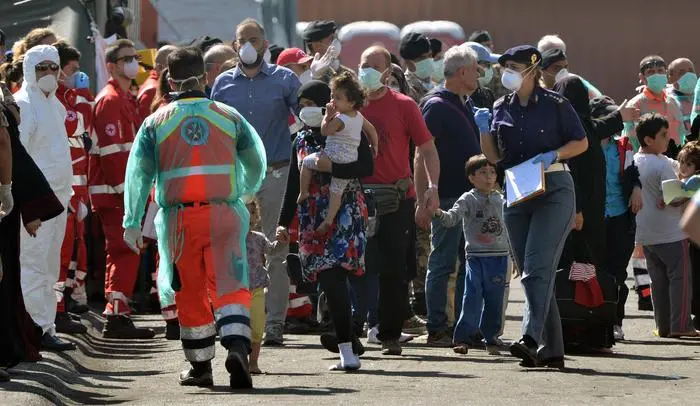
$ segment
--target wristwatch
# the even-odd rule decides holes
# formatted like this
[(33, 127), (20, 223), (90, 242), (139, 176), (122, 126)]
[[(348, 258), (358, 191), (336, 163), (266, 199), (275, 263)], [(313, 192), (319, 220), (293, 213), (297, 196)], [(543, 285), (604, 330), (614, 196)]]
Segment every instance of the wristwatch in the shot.
[(555, 158), (553, 162), (551, 163), (554, 164), (559, 163), (560, 156), (558, 151), (555, 150), (554, 153), (555, 151)]

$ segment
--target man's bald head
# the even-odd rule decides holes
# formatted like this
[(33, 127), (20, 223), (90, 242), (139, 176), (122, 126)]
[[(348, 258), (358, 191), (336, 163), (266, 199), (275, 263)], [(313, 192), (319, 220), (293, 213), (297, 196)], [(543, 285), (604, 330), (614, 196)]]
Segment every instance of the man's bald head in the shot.
[(163, 69), (167, 68), (167, 59), (170, 54), (178, 49), (175, 45), (165, 45), (157, 50), (155, 58), (155, 69), (159, 74)]
[(207, 81), (209, 86), (213, 86), (215, 80), (222, 66), (226, 61), (237, 58), (237, 52), (230, 46), (222, 44), (217, 44), (208, 49), (204, 56), (204, 60), (207, 73)]
[(674, 84), (674, 86), (678, 87), (678, 82), (680, 78), (688, 72), (695, 73), (694, 63), (688, 58), (678, 58), (673, 61), (669, 64), (668, 71), (669, 82)]
[(205, 64), (221, 64), (226, 61), (230, 59), (235, 58), (237, 55), (235, 51), (231, 46), (223, 44), (217, 44), (208, 49), (204, 56)]
[(373, 68), (378, 71), (383, 72), (391, 66), (391, 54), (387, 49), (381, 46), (371, 46), (362, 53), (360, 65), (361, 68)]

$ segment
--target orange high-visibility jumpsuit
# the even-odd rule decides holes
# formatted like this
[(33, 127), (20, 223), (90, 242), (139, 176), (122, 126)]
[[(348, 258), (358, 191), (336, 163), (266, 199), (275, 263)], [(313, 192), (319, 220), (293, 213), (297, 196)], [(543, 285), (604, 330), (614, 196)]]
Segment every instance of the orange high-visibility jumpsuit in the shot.
[(249, 290), (245, 240), (248, 231), (249, 217), (241, 197), (255, 194), (263, 180), (266, 166), (264, 147), (254, 128), (232, 108), (205, 98), (196, 92), (195, 97), (179, 99), (160, 109), (146, 120), (139, 130), (128, 161), (125, 188), (125, 228), (140, 227), (148, 194), (155, 178), (155, 200), (160, 207), (156, 222), (160, 260), (158, 279), (159, 296), (163, 307), (171, 304), (174, 289), (181, 330), (181, 338), (186, 358), (191, 362), (201, 362), (213, 359), (217, 329), (225, 349), (238, 340), (250, 348), (250, 308), (251, 294)]

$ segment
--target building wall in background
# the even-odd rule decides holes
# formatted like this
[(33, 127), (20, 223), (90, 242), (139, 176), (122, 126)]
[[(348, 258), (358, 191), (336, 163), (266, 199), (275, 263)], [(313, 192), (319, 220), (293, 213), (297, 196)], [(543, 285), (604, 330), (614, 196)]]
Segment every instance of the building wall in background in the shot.
[(582, 75), (619, 102), (634, 95), (638, 80), (639, 61), (648, 54), (659, 54), (668, 62), (679, 57), (688, 57), (700, 64), (700, 49), (697, 45), (697, 19), (700, 14), (700, 0), (678, 0), (662, 3), (652, 0), (622, 1), (598, 0), (577, 1), (573, 0), (530, 0), (523, 2), (512, 0), (361, 0), (344, 1), (299, 0), (298, 5), (298, 20), (334, 19), (340, 24), (363, 20), (385, 20), (401, 27), (412, 22), (422, 20), (450, 20), (459, 23), (467, 34), (478, 29), (487, 29), (494, 38), (496, 52), (502, 52), (511, 46), (527, 43), (535, 44), (543, 34), (557, 33), (566, 41), (571, 71)]

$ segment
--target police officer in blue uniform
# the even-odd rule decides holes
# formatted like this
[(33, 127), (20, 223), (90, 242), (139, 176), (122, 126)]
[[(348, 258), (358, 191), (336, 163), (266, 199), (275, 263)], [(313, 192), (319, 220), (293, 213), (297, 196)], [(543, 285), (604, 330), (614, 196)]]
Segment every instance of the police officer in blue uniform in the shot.
[(584, 152), (588, 145), (583, 127), (575, 111), (564, 97), (540, 87), (542, 56), (535, 47), (524, 45), (510, 49), (497, 60), (504, 69), (502, 80), (503, 85), (512, 92), (496, 101), (492, 114), (486, 109), (478, 109), (474, 116), (480, 131), (480, 139), (483, 152), (493, 162), (499, 162), (506, 170), (532, 158), (537, 163), (542, 163), (545, 169), (545, 193), (509, 207), (504, 205), (504, 218), (515, 260), (522, 273), (522, 283), (526, 298), (522, 328), (522, 338), (510, 347), (511, 353), (522, 360), (520, 366), (564, 368), (564, 347), (560, 317), (554, 295), (555, 273), (566, 239), (572, 228), (575, 214), (575, 199), (574, 184), (565, 161)]

